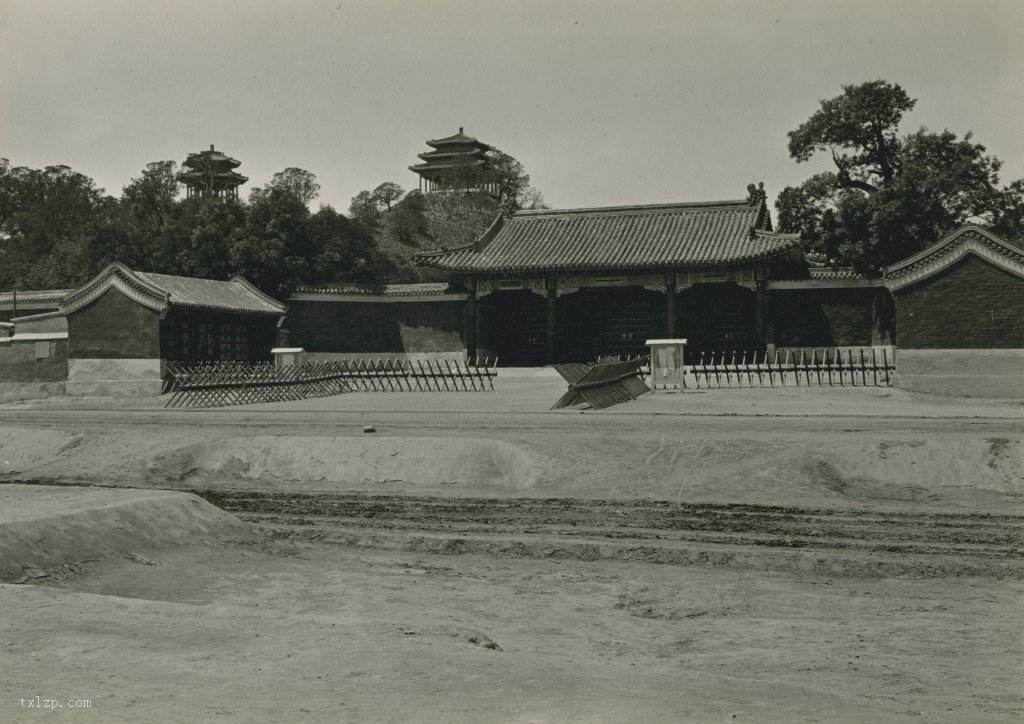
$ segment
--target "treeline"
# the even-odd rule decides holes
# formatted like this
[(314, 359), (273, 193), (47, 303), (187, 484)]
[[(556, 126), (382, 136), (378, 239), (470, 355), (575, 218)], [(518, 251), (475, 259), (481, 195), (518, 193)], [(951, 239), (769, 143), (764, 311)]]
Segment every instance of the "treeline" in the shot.
[[(0, 159), (0, 290), (78, 287), (114, 260), (143, 271), (218, 279), (240, 274), (267, 292), (279, 295), (300, 286), (350, 285), (373, 289), (387, 283), (441, 280), (437, 273), (414, 265), (415, 252), (465, 243), (480, 235), (501, 211), (544, 204), (517, 161), (503, 154), (490, 171), (501, 192), (495, 195), (474, 191), (424, 195), (417, 191), (407, 192), (391, 181), (353, 197), (348, 217), (326, 204), (313, 213), (308, 206), (318, 197), (320, 188), (313, 173), (293, 167), (276, 174), (268, 185), (251, 190), (247, 200), (193, 197), (184, 199), (174, 161), (152, 162), (123, 189), (119, 198), (107, 195), (91, 178), (64, 165), (36, 169), (12, 166), (7, 159)], [(467, 188), (482, 180), (466, 178)]]
[(266, 291), (276, 294), (299, 285), (350, 284), (372, 287), (387, 282), (396, 272), (395, 266), (379, 248), (371, 229), (324, 205), (314, 213), (306, 206), (320, 191), (313, 174), (293, 167), (277, 174), (269, 184), (251, 191), (248, 202), (207, 198), (181, 198), (176, 165), (172, 160), (151, 163), (123, 189), (120, 199), (107, 195), (89, 177), (64, 165), (42, 168), (12, 167), (6, 159), (0, 159), (0, 289), (70, 288), (82, 284), (114, 260), (136, 269), (153, 272), (222, 279), (239, 273)]

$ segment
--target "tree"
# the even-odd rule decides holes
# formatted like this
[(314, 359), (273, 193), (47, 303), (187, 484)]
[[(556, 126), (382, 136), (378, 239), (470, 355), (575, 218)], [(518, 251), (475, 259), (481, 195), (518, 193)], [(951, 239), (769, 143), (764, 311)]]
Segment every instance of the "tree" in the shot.
[(11, 166), (5, 158), (0, 164), (0, 244), (3, 248), (4, 264), (0, 266), (0, 287), (49, 288), (81, 284), (96, 272), (104, 255), (95, 251), (97, 221), (109, 206), (105, 201), (104, 191), (96, 186), (92, 179), (63, 165), (51, 166), (41, 170)]
[(370, 287), (380, 286), (386, 278), (394, 272), (393, 265), (379, 249), (371, 233), (361, 224), (338, 213), (331, 206), (325, 205), (307, 221), (308, 232), (314, 253), (309, 284), (324, 284), (350, 283)]
[(290, 288), (307, 282), (311, 276), (313, 250), (306, 225), (310, 212), (301, 199), (288, 188), (271, 186), (253, 191), (244, 225), (232, 233), (230, 244), (230, 257), (234, 269), (261, 289), (273, 295), (285, 292)]
[(404, 195), (405, 191), (399, 184), (392, 182), (384, 182), (374, 189), (371, 195), (374, 200), (379, 204), (383, 204), (387, 211), (391, 209), (393, 203), (397, 201)]
[(314, 174), (306, 170), (294, 167), (289, 167), (280, 172), (275, 173), (271, 181), (266, 187), (254, 189), (250, 197), (251, 202), (254, 196), (271, 191), (278, 191), (290, 195), (306, 206), (319, 196), (320, 186)]
[(349, 214), (352, 219), (362, 224), (368, 229), (375, 229), (379, 224), (381, 216), (381, 211), (377, 200), (371, 191), (365, 190), (358, 193), (351, 201), (349, 208)]
[(828, 153), (836, 170), (813, 175), (799, 186), (782, 189), (777, 202), (780, 230), (800, 233), (811, 249), (825, 253), (836, 264), (851, 264), (863, 273), (877, 273), (880, 268), (916, 252), (965, 222), (985, 223), (999, 233), (1021, 234), (1024, 184), (1017, 181), (1004, 188), (999, 187), (1000, 160), (986, 155), (985, 147), (972, 141), (971, 132), (960, 138), (948, 130), (936, 134), (926, 128), (901, 136), (898, 130), (904, 116), (917, 104), (899, 85), (880, 80), (844, 86), (842, 95), (821, 101), (820, 109), (789, 135), (788, 153), (799, 163), (807, 162), (820, 153)]

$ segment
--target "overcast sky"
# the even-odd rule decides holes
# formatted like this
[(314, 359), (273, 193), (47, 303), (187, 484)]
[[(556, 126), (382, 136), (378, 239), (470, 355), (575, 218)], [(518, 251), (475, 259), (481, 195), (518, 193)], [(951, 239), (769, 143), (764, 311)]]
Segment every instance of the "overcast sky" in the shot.
[(176, 160), (213, 145), (243, 162), (239, 171), (250, 177), (245, 193), (289, 165), (313, 171), (322, 185), (321, 200), (345, 211), (353, 194), (388, 180), (415, 189), (416, 177), (408, 169), (429, 138), (448, 136), (459, 128), (517, 157), (553, 207), (567, 207), (741, 198), (750, 181), (764, 181), (771, 195), (817, 170), (819, 165), (796, 165), (786, 154), (786, 135), (843, 85), (881, 78), (901, 84), (919, 103), (904, 127), (975, 131), (975, 138), (1005, 162), (1003, 181), (1024, 176), (1024, 1), (934, 0), (929, 2), (788, 0), (767, 2), (685, 1), (611, 2), (445, 0), (438, 2), (319, 0), (220, 2), (201, 0), (50, 2), (43, 0), (0, 0), (0, 156), (33, 168), (62, 162), (88, 175), (114, 195), (151, 160)]

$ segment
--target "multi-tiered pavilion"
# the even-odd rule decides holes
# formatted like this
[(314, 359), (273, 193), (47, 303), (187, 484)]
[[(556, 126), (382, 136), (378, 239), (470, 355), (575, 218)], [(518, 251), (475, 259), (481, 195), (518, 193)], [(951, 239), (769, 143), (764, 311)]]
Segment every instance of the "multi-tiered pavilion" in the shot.
[(208, 151), (189, 154), (182, 165), (183, 169), (178, 175), (178, 180), (187, 187), (187, 197), (238, 198), (238, 187), (249, 179), (233, 170), (240, 166), (239, 161), (215, 150), (213, 143)]
[(498, 193), (497, 183), (487, 176), (492, 164), (489, 153), (495, 151), (493, 147), (465, 134), (464, 128), (460, 126), (458, 133), (444, 138), (431, 140), (426, 142), (433, 150), (417, 155), (424, 162), (408, 167), (420, 177), (419, 190), (426, 193), (441, 191), (466, 190), (476, 190), (494, 194)]

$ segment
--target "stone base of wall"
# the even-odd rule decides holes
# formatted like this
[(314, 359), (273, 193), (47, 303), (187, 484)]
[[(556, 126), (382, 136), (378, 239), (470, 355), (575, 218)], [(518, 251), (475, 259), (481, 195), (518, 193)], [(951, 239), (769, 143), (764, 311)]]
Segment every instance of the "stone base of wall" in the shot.
[(339, 353), (307, 352), (303, 354), (303, 362), (319, 362), (343, 360), (363, 360), (380, 359), (420, 361), (451, 360), (465, 360), (465, 350), (460, 351), (440, 352), (381, 352)]
[(68, 363), (68, 378), (65, 391), (68, 395), (85, 396), (156, 396), (161, 394), (163, 386), (164, 364), (162, 360), (156, 359), (70, 359)]
[(1001, 398), (1024, 398), (1024, 349), (939, 349), (917, 350), (900, 348), (898, 354), (894, 385), (911, 391), (953, 396)]
[(45, 398), (55, 396), (64, 396), (66, 382), (59, 382), (0, 382), (0, 403), (24, 400)]

